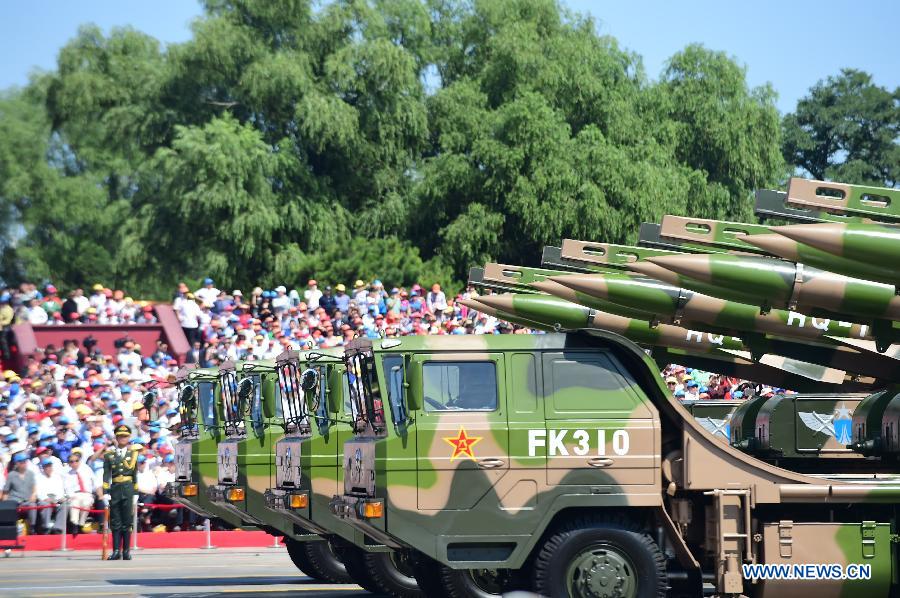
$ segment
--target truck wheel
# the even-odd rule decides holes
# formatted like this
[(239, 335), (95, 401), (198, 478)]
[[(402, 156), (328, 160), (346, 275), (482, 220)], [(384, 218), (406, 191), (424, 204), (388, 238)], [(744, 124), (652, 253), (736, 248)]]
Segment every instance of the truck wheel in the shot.
[(509, 576), (506, 571), (500, 571), (493, 569), (467, 569), (457, 570), (446, 567), (441, 567), (441, 577), (446, 589), (447, 597), (452, 598), (488, 598), (500, 596), (511, 589)]
[(367, 569), (376, 586), (383, 592), (398, 598), (422, 598), (426, 595), (420, 588), (414, 575), (412, 567), (405, 556), (396, 550), (391, 552), (365, 553), (364, 558)]
[(590, 520), (573, 522), (549, 537), (535, 558), (534, 587), (539, 594), (553, 598), (665, 598), (667, 581), (664, 558), (659, 548), (650, 536), (625, 524)]
[(408, 556), (408, 562), (423, 594), (429, 598), (447, 598), (449, 595), (447, 589), (444, 585), (441, 573), (443, 567), (440, 563), (420, 553), (412, 552)]
[(285, 536), (283, 540), (288, 553), (294, 565), (304, 574), (318, 581), (325, 581), (323, 578), (319, 577), (310, 564), (304, 544)]
[(336, 583), (349, 583), (351, 580), (345, 565), (337, 555), (331, 550), (330, 543), (326, 540), (314, 541), (304, 542), (308, 560), (311, 568), (316, 572), (317, 578), (326, 581)]
[(361, 549), (349, 543), (341, 542), (338, 549), (341, 559), (345, 566), (349, 578), (354, 583), (371, 593), (382, 593), (378, 586), (372, 578), (366, 566), (365, 559), (365, 552)]

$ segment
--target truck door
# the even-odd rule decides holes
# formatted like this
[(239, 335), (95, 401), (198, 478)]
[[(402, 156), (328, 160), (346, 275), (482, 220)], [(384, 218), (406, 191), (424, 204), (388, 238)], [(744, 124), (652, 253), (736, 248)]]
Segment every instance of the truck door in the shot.
[(659, 461), (659, 430), (658, 413), (628, 373), (610, 353), (595, 351), (545, 352), (542, 357), (546, 429), (530, 431), (529, 452), (537, 455), (542, 450), (547, 457), (547, 484), (552, 485), (647, 485), (657, 483), (656, 474)]
[(415, 414), (417, 433), (418, 509), (453, 510), (470, 509), (487, 496), (509, 469), (509, 433), (507, 421), (503, 353), (459, 354), (418, 354), (412, 357), (421, 367), (423, 408)]

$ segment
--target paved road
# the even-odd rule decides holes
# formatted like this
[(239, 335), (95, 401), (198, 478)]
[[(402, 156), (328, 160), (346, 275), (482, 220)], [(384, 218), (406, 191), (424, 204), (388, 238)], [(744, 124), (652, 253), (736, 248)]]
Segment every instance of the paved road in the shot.
[(187, 550), (142, 550), (134, 554), (133, 561), (102, 562), (97, 554), (80, 551), (67, 553), (40, 552), (14, 553), (8, 558), (0, 558), (0, 596), (7, 597), (146, 597), (150, 598), (183, 597), (204, 598), (217, 596), (237, 598), (292, 596), (340, 598), (354, 596), (372, 596), (354, 585), (321, 584), (310, 579), (297, 570), (283, 549), (244, 549)]

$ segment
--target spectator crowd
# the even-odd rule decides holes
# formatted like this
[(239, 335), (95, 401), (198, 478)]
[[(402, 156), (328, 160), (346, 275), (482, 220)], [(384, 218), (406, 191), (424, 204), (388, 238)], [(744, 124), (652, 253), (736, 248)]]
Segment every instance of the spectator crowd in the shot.
[[(142, 347), (124, 335), (114, 355), (102, 353), (91, 339), (64, 341), (61, 347), (47, 346), (20, 371), (4, 370), (0, 385), (0, 497), (17, 501), (31, 533), (78, 532), (96, 528), (102, 508), (103, 453), (115, 443), (114, 427), (125, 422), (133, 429), (133, 441), (142, 447), (136, 484), (140, 502), (161, 507), (140, 510), (140, 526), (144, 529), (181, 529), (196, 522), (178, 509), (172, 509), (163, 489), (174, 477), (179, 412), (175, 390), (162, 383), (151, 402), (142, 400), (145, 391), (156, 383), (165, 382), (179, 365), (162, 339), (151, 347)], [(321, 287), (313, 279), (301, 290), (285, 288), (222, 291), (208, 278), (193, 292), (184, 282), (178, 285), (172, 304), (191, 347), (185, 361), (212, 368), (226, 360), (272, 359), (287, 349), (339, 347), (354, 337), (396, 337), (410, 335), (536, 333), (462, 306), (459, 300), (478, 296), (472, 285), (449, 297), (440, 285), (386, 288), (379, 280)], [(4, 338), (3, 352), (7, 356), (6, 334), (12, 323), (26, 321), (35, 324), (105, 324), (156, 323), (154, 307), (96, 283), (88, 295), (76, 288), (62, 300), (54, 287), (25, 284), (0, 292), (0, 333)], [(670, 391), (679, 399), (737, 399), (781, 389), (757, 387), (748, 382), (672, 365), (661, 372)]]

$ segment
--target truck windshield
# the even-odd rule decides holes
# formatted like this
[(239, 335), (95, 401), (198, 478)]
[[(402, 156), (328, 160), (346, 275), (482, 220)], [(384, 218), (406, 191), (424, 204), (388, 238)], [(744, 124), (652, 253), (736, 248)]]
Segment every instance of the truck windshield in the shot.
[(361, 434), (368, 425), (377, 436), (385, 433), (385, 417), (382, 397), (376, 373), (374, 355), (371, 342), (364, 340), (353, 340), (347, 346), (344, 357), (347, 374), (354, 431)]
[(277, 384), (283, 420), (286, 433), (310, 434), (310, 427), (308, 413), (300, 383), (301, 374), (299, 360), (293, 356), (284, 360), (279, 359), (276, 365)]
[(219, 376), (223, 409), (225, 436), (229, 437), (242, 436), (244, 432), (244, 427), (243, 414), (241, 411), (238, 396), (238, 383), (236, 369), (220, 369)]
[(262, 394), (262, 378), (258, 373), (250, 376), (253, 383), (253, 393), (251, 401), (251, 418), (254, 430), (261, 430), (263, 423)]
[(203, 423), (208, 429), (216, 427), (216, 417), (214, 399), (214, 387), (212, 382), (201, 382), (197, 384), (197, 393), (201, 416), (203, 419)]

